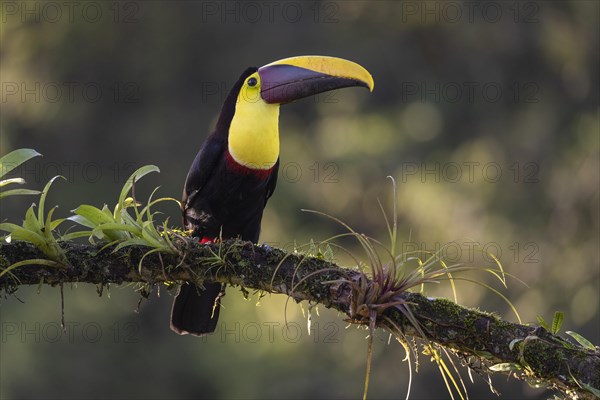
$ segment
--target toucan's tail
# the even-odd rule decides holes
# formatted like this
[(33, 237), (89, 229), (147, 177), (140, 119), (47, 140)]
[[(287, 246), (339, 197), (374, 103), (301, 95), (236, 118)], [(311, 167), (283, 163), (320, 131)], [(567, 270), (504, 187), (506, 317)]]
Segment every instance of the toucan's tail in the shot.
[(205, 289), (200, 288), (192, 284), (182, 284), (174, 301), (171, 314), (171, 322), (170, 326), (172, 330), (181, 335), (188, 334), (199, 336), (214, 332), (216, 328), (219, 316), (220, 308), (220, 294), (223, 289), (222, 283), (210, 283), (205, 285)]

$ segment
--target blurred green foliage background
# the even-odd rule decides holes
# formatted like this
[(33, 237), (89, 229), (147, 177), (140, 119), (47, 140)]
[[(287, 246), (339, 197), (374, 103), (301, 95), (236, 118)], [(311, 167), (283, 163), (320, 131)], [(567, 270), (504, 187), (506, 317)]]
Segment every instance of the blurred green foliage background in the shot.
[[(157, 185), (162, 196), (179, 197), (188, 167), (205, 135), (212, 129), (227, 91), (244, 69), (293, 55), (318, 54), (347, 58), (363, 65), (375, 76), (375, 93), (350, 88), (281, 107), (281, 168), (277, 191), (265, 211), (261, 241), (288, 248), (344, 231), (330, 221), (300, 211), (303, 207), (332, 214), (362, 232), (385, 241), (386, 230), (377, 201), (392, 209), (389, 174), (397, 180), (400, 239), (404, 250), (435, 250), (450, 242), (444, 254), (449, 261), (489, 265), (488, 251), (499, 257), (506, 270), (526, 282), (529, 288), (512, 279), (506, 292), (526, 322), (535, 322), (537, 314), (550, 321), (555, 310), (565, 311), (564, 329), (576, 331), (600, 344), (599, 293), (599, 243), (598, 2), (545, 2), (275, 1), (263, 2), (180, 1), (6, 2), (1, 2), (1, 154), (22, 147), (34, 148), (45, 156), (18, 170), (30, 188), (40, 188), (56, 173), (69, 179), (54, 186), (47, 204), (60, 204), (59, 217), (80, 204), (115, 205), (121, 184), (135, 168), (145, 164), (158, 164), (162, 173), (146, 177), (136, 192), (146, 194)], [(130, 287), (113, 287), (100, 298), (92, 285), (77, 285), (65, 291), (68, 334), (59, 334), (60, 298), (56, 287), (25, 288), (1, 302), (0, 391), (1, 398), (357, 398), (362, 392), (366, 355), (366, 331), (347, 327), (339, 315), (323, 308), (312, 311), (311, 336), (301, 307), (275, 295), (245, 300), (239, 290), (229, 288), (217, 334), (203, 339), (176, 336), (167, 328), (172, 295), (163, 288), (135, 311), (139, 297)], [(402, 347), (381, 333), (376, 338), (370, 398), (397, 398), (406, 394), (408, 375)], [(459, 283), (459, 301), (516, 320), (507, 305), (493, 293), (474, 285)], [(412, 394), (413, 399), (448, 397), (437, 369), (422, 355)], [(505, 398), (546, 398), (548, 393), (499, 376), (493, 380)], [(20, 223), (31, 198), (3, 200), (1, 219)], [(484, 381), (477, 377), (469, 392), (473, 398), (494, 398)], [(426, 289), (429, 296), (452, 296), (445, 284)], [(173, 224), (180, 224), (180, 214), (174, 205), (162, 209)]]

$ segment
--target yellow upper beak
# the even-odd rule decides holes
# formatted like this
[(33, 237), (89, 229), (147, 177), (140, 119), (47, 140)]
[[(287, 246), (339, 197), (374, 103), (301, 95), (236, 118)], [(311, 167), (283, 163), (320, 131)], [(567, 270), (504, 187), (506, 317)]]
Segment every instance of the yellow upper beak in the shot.
[(341, 58), (322, 56), (297, 56), (276, 61), (259, 68), (258, 72), (261, 79), (261, 96), (269, 103), (286, 103), (301, 98), (339, 88), (354, 86), (362, 86), (368, 88), (372, 93), (374, 86), (374, 81), (371, 75), (365, 68), (358, 64)]

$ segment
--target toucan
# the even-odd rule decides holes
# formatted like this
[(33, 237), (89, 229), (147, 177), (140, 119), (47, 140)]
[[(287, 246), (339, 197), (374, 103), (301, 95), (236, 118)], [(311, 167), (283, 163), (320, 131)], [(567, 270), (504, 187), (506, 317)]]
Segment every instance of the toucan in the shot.
[[(229, 238), (236, 238), (257, 243), (259, 236), (263, 211), (276, 186), (278, 173), (280, 144), (279, 133), (279, 113), (280, 105), (320, 93), (341, 88), (358, 86), (373, 90), (374, 82), (370, 73), (359, 64), (340, 58), (321, 56), (297, 56), (276, 61), (259, 68), (251, 67), (244, 71), (229, 93), (223, 105), (214, 131), (205, 139), (191, 165), (185, 182), (181, 207), (185, 229), (202, 243), (206, 243)], [(171, 329), (177, 333), (201, 336), (215, 331), (220, 311), (220, 301), (224, 291), (224, 285), (217, 283), (204, 283), (202, 287), (185, 282), (179, 288), (171, 312)]]

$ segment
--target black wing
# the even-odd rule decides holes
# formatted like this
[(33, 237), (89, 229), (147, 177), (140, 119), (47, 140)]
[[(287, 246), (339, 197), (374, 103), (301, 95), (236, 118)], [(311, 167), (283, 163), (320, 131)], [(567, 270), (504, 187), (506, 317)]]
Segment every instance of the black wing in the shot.
[(213, 133), (205, 140), (197, 154), (191, 166), (186, 179), (183, 192), (181, 207), (185, 224), (186, 214), (195, 197), (201, 192), (210, 177), (214, 175), (215, 170), (224, 153), (225, 145), (225, 141), (217, 134)]
[(269, 178), (269, 180), (267, 184), (267, 190), (265, 200), (265, 205), (274, 192), (276, 187), (278, 174), (279, 164), (279, 158), (273, 168), (272, 172)]

